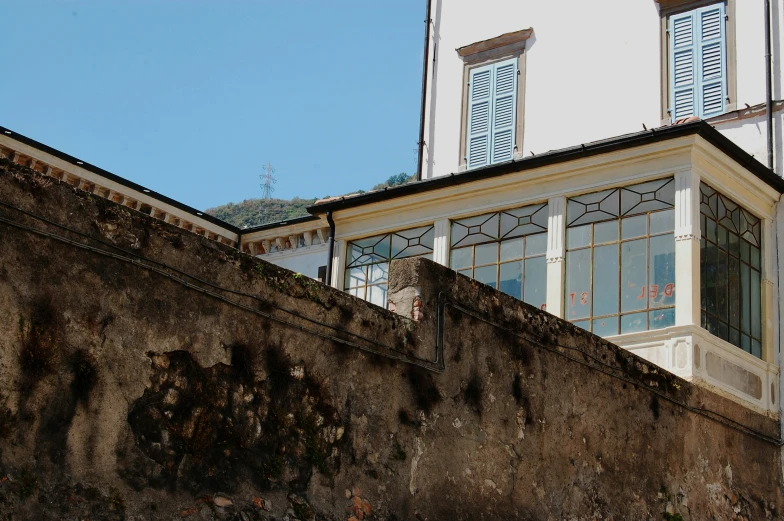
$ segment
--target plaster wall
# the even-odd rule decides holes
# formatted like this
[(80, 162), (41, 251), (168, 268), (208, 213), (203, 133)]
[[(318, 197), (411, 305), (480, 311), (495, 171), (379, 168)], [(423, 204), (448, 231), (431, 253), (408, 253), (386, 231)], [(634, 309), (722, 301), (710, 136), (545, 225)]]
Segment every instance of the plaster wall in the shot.
[(300, 273), (314, 279), (318, 279), (318, 267), (326, 265), (327, 261), (328, 250), (326, 243), (314, 246), (297, 248), (296, 250), (290, 250), (268, 254), (263, 256), (264, 260), (271, 263), (289, 270), (295, 273)]
[[(597, 2), (539, 2), (531, 0), (488, 0), (480, 4), (467, 0), (435, 0), (430, 14), (433, 21), (429, 81), (424, 178), (458, 172), (464, 63), (454, 50), (466, 45), (530, 27), (534, 28), (534, 36), (528, 40), (525, 79), (525, 116), (523, 156), (607, 138), (661, 125), (660, 18), (657, 2), (651, 1), (602, 0)], [(736, 1), (737, 99), (729, 102), (739, 108), (764, 102), (764, 21), (762, 0)], [(781, 68), (782, 40), (780, 33), (782, 14), (778, 2), (773, 2), (774, 74), (774, 98), (781, 99)], [(748, 134), (738, 143), (752, 154), (765, 146), (765, 138)]]

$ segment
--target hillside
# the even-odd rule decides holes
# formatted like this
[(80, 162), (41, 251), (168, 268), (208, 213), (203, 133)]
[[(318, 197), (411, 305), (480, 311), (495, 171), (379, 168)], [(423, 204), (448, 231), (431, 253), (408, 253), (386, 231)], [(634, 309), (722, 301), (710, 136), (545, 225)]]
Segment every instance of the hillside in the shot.
[[(308, 215), (306, 208), (314, 203), (318, 198), (304, 198), (295, 197), (291, 200), (279, 199), (248, 199), (238, 203), (230, 203), (205, 210), (208, 214), (241, 228), (247, 228)], [(378, 190), (409, 183), (415, 181), (415, 176), (404, 173), (391, 176), (384, 182), (374, 185), (370, 191)], [(351, 193), (364, 193), (366, 190), (358, 190)]]

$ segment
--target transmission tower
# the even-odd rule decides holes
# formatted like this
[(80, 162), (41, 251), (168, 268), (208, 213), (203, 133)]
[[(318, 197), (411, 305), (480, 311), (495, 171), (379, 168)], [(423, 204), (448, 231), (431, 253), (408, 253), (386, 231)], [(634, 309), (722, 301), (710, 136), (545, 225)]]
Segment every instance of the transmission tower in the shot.
[(272, 175), (275, 171), (275, 170), (269, 162), (263, 167), (264, 173), (259, 176), (262, 182), (260, 186), (262, 190), (262, 196), (264, 200), (269, 200), (272, 198), (272, 194), (275, 190), (273, 186), (277, 181)]

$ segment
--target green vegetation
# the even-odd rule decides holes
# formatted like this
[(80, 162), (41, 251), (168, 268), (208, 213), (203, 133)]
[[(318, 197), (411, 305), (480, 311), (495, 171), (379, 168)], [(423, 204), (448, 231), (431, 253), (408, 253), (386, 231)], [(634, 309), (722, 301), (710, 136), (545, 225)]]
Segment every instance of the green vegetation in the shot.
[[(231, 203), (208, 209), (206, 213), (241, 228), (258, 226), (263, 224), (276, 222), (308, 215), (306, 208), (316, 202), (317, 198), (305, 199), (297, 197), (290, 200), (278, 199), (265, 200), (261, 199), (248, 199), (239, 203)], [(381, 190), (385, 188), (403, 185), (414, 181), (416, 176), (402, 173), (390, 176), (385, 182), (374, 185), (371, 190)], [(365, 193), (365, 190), (358, 190), (352, 193)]]

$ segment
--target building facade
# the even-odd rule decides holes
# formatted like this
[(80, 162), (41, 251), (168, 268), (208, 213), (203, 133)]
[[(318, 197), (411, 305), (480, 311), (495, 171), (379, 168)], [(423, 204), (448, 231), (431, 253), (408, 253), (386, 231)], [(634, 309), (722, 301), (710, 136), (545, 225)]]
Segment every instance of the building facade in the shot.
[[(501, 0), (482, 2), (433, 0), (430, 4), (423, 107), (421, 181), (408, 186), (317, 203), (309, 210), (323, 219), (328, 213), (335, 221), (330, 284), (384, 307), (389, 261), (422, 255), (598, 334), (667, 369), (769, 414), (778, 415), (780, 387), (778, 257), (780, 221), (779, 201), (784, 185), (772, 167), (781, 163), (781, 7), (770, 8), (772, 71), (766, 75), (766, 4), (762, 1), (690, 1), (570, 3), (566, 17), (563, 4)], [(768, 125), (774, 130), (772, 147), (768, 147)]]

